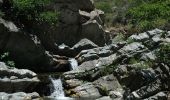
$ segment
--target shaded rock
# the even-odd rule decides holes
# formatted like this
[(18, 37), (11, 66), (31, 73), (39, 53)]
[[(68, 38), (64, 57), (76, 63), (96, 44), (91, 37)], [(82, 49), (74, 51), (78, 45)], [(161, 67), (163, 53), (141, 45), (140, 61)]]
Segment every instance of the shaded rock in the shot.
[(167, 94), (163, 92), (160, 92), (156, 94), (155, 95), (150, 97), (146, 99), (143, 100), (170, 100), (167, 98)]
[(18, 93), (8, 94), (4, 92), (0, 92), (0, 99), (3, 100), (40, 100), (40, 98), (39, 94), (35, 92), (31, 93), (17, 92)]
[(0, 86), (1, 84), (0, 90), (1, 92), (5, 92), (9, 93), (14, 92), (22, 92), (20, 91), (28, 92), (32, 92), (37, 85), (38, 85), (40, 81), (37, 77), (37, 75), (33, 72), (29, 70), (23, 69), (10, 68), (3, 63), (1, 61), (0, 65), (1, 69), (0, 67)]
[(45, 50), (39, 45), (33, 42), (35, 41), (31, 40), (30, 36), (24, 33), (20, 32), (18, 28), (12, 22), (6, 21), (2, 19), (0, 19), (0, 35), (1, 33), (0, 40), (0, 51), (3, 52), (9, 52), (10, 55), (9, 55), (16, 64), (17, 67), (28, 68), (35, 70), (36, 70), (35, 66), (39, 66), (39, 70), (43, 70), (43, 67), (41, 66), (49, 66), (49, 63), (51, 59), (45, 54)]
[[(82, 24), (82, 29), (81, 34), (82, 32), (81, 37), (83, 37), (93, 41), (95, 43), (99, 45), (100, 46), (104, 45), (105, 44), (104, 35), (105, 32), (102, 27), (96, 20), (91, 20), (93, 21), (87, 21), (86, 23)], [(100, 41), (101, 42), (98, 41), (99, 39)]]
[(132, 92), (128, 97), (127, 95), (127, 99), (129, 99), (133, 100), (146, 98), (155, 94), (159, 92), (160, 90), (161, 92), (161, 84), (160, 80), (156, 80), (156, 81), (151, 83), (146, 86), (144, 86), (137, 90)]

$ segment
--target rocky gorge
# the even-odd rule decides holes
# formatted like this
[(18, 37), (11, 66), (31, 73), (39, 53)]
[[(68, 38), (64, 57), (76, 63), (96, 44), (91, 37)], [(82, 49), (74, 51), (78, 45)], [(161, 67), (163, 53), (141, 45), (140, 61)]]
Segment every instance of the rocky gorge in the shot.
[[(104, 29), (104, 12), (95, 8), (93, 0), (57, 0), (47, 6), (48, 9), (61, 11), (59, 20), (59, 24), (53, 27), (46, 23), (39, 24), (32, 22), (28, 24), (24, 23), (24, 27), (22, 27), (14, 20), (9, 20), (7, 16), (0, 18), (0, 52), (9, 52), (9, 58), (15, 62), (15, 68), (2, 61), (0, 63), (0, 100), (72, 100), (76, 99), (89, 100), (169, 100), (170, 82), (169, 78), (170, 72), (170, 49), (166, 49), (170, 46), (170, 31), (165, 30), (155, 29), (141, 33), (133, 33), (132, 35), (122, 34), (113, 34), (105, 30)], [(10, 5), (10, 0), (0, 0), (0, 9), (6, 10)], [(27, 30), (27, 28), (31, 28), (31, 30)]]

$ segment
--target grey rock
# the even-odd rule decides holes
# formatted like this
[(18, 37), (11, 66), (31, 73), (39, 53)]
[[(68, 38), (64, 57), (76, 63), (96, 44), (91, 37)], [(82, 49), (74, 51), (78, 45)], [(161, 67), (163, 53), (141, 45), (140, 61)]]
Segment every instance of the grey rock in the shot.
[(1, 77), (0, 78), (0, 91), (3, 92), (11, 93), (12, 92), (19, 92), (23, 91), (28, 92), (32, 92), (37, 85), (38, 85), (40, 81), (37, 77), (36, 73), (33, 72), (29, 70), (23, 69), (10, 68), (3, 63), (1, 62), (2, 67), (0, 66), (1, 67), (0, 72)]
[(109, 96), (105, 96), (97, 99), (95, 100), (112, 100)]
[(91, 41), (87, 39), (83, 39), (81, 40), (71, 48), (73, 49), (77, 52), (79, 53), (80, 52), (83, 50), (92, 49), (93, 48), (97, 48), (98, 46)]
[(163, 92), (160, 92), (146, 99), (143, 100), (168, 100), (167, 95), (167, 94)]
[(81, 84), (83, 85), (77, 87), (71, 90), (73, 91), (73, 92), (80, 97), (90, 97), (97, 98), (101, 97), (101, 96), (97, 88), (95, 88), (95, 86), (91, 83), (84, 83), (86, 84)]
[(98, 79), (93, 82), (94, 84), (98, 89), (102, 95), (109, 95), (109, 92), (112, 91), (116, 91), (122, 93), (123, 93), (123, 90), (121, 86), (116, 77), (112, 75), (107, 75), (109, 76), (105, 76)]
[(40, 98), (39, 94), (35, 92), (31, 93), (17, 92), (18, 93), (8, 94), (4, 92), (0, 92), (0, 99), (3, 100), (40, 100)]

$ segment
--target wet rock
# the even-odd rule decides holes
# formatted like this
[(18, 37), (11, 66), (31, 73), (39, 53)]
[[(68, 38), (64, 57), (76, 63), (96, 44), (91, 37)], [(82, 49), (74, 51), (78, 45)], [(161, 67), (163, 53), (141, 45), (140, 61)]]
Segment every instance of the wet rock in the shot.
[(10, 100), (8, 99), (13, 100), (40, 100), (40, 98), (39, 94), (35, 92), (31, 93), (17, 92), (18, 93), (8, 94), (4, 92), (0, 92), (0, 99), (3, 100)]
[(1, 85), (0, 90), (1, 92), (5, 92), (9, 93), (14, 92), (22, 92), (20, 91), (28, 92), (32, 92), (37, 85), (38, 85), (40, 81), (37, 77), (37, 75), (33, 72), (29, 70), (23, 69), (10, 68), (3, 63), (1, 61), (0, 65), (1, 69), (0, 67), (0, 87)]

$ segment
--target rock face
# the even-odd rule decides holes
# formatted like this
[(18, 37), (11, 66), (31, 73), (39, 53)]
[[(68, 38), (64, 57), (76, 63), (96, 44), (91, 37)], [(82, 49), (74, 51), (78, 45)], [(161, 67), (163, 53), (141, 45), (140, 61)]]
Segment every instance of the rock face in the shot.
[[(50, 60), (50, 58), (45, 54), (45, 50), (39, 45), (37, 44), (32, 40), (31, 40), (30, 36), (24, 33), (20, 32), (18, 28), (17, 28), (15, 24), (9, 21), (6, 21), (0, 18), (0, 35), (1, 33), (0, 40), (0, 51), (3, 52), (10, 52), (10, 55), (15, 62), (24, 68), (24, 65), (26, 69), (29, 66), (43, 66), (43, 65), (47, 66)], [(32, 69), (34, 68), (29, 68)], [(41, 68), (40, 69), (41, 71)]]
[(0, 90), (2, 92), (12, 93), (15, 92), (32, 92), (36, 86), (37, 86), (40, 81), (37, 77), (35, 73), (29, 70), (23, 69), (21, 69), (11, 68), (4, 64), (5, 63), (0, 62), (0, 87), (1, 85)]
[[(65, 72), (62, 76), (63, 83), (68, 96), (77, 97), (94, 97), (98, 100), (107, 100), (111, 99), (118, 100), (149, 100), (155, 99), (156, 100), (167, 100), (168, 96), (169, 86), (169, 81), (168, 77), (170, 74), (170, 65), (166, 62), (161, 62), (157, 60), (158, 58), (157, 54), (162, 44), (163, 45), (169, 45), (170, 42), (168, 41), (169, 37), (169, 33), (158, 29), (154, 29), (156, 30), (149, 31), (142, 33), (133, 35), (129, 37), (123, 42), (118, 41), (106, 46), (102, 47), (97, 47), (81, 51), (76, 57), (79, 64), (77, 68), (69, 72)], [(91, 88), (91, 91), (88, 89)]]
[(23, 92), (19, 92), (11, 94), (8, 94), (4, 92), (0, 92), (0, 99), (3, 100), (40, 100), (40, 98), (39, 94), (35, 92), (31, 93), (27, 93), (27, 94)]
[[(37, 34), (45, 48), (54, 52), (56, 52), (55, 44), (60, 44), (64, 43), (67, 45), (72, 46), (82, 39), (85, 38), (86, 38), (92, 41), (97, 44), (97, 45), (102, 46), (105, 44), (105, 40), (104, 38), (105, 32), (102, 26), (104, 23), (104, 12), (99, 10), (96, 10), (93, 3), (93, 0), (73, 0), (75, 1), (68, 0), (60, 1), (62, 0), (57, 0), (51, 4), (50, 4), (46, 7), (49, 9), (56, 10), (60, 12), (59, 23), (56, 24), (59, 24), (54, 26), (57, 26), (52, 28), (46, 23), (45, 23), (39, 26), (40, 25), (33, 25), (32, 29), (35, 30), (40, 30), (39, 34), (38, 32)], [(46, 33), (47, 34), (43, 34), (42, 31)]]

